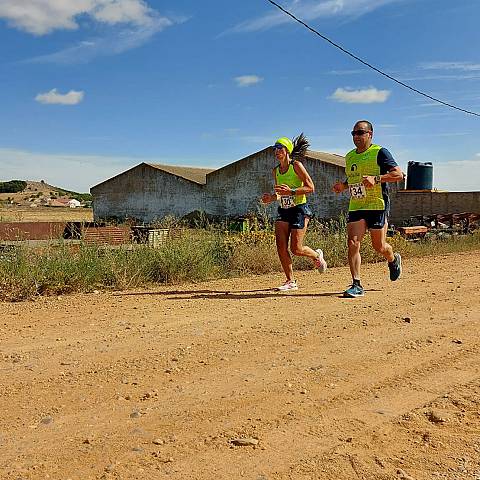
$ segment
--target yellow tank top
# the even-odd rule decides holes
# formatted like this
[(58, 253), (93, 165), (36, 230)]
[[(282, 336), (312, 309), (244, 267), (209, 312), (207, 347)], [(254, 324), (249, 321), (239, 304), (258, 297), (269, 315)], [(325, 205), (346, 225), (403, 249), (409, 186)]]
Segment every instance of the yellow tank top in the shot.
[(376, 184), (371, 188), (365, 188), (362, 184), (362, 176), (373, 176), (380, 175), (380, 168), (377, 163), (377, 157), (379, 150), (383, 147), (372, 144), (365, 152), (357, 153), (355, 149), (349, 152), (346, 156), (346, 174), (351, 196), (349, 206), (349, 211), (366, 210), (385, 210), (385, 203), (383, 197), (381, 184)]
[[(276, 166), (275, 172), (276, 184), (279, 185), (285, 184), (292, 188), (298, 188), (304, 185), (303, 181), (300, 179), (294, 169), (293, 162), (289, 164), (288, 170), (284, 173), (280, 173), (280, 166)], [(303, 204), (307, 202), (305, 193), (300, 195), (295, 195), (294, 198), (295, 205), (299, 205)]]

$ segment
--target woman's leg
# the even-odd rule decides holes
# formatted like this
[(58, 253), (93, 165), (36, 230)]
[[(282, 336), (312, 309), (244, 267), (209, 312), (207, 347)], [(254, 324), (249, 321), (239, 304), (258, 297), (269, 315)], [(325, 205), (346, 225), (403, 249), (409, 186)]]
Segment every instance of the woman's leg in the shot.
[(290, 226), (288, 222), (280, 221), (275, 221), (275, 227), (276, 243), (277, 251), (281, 264), (286, 276), (287, 281), (293, 281), (293, 273), (292, 260), (288, 249), (288, 245), (290, 233)]
[(309, 221), (309, 217), (305, 217), (305, 224), (303, 229), (292, 229), (291, 234), (290, 247), (293, 254), (297, 256), (305, 256), (314, 260), (320, 255), (315, 251), (307, 246), (303, 245), (303, 243)]

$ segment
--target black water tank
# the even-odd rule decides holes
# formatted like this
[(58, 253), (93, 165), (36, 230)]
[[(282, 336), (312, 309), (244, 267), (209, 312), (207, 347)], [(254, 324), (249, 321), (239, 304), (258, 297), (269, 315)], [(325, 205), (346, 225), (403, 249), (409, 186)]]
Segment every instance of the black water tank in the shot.
[(431, 162), (427, 162), (423, 163), (421, 162), (409, 161), (407, 171), (407, 183), (406, 190), (433, 190), (433, 166)]

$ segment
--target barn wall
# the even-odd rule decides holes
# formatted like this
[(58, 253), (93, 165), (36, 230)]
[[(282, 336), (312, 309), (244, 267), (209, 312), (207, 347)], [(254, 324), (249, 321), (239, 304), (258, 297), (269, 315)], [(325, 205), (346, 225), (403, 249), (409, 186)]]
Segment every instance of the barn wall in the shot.
[(182, 216), (194, 210), (204, 210), (204, 191), (202, 186), (146, 165), (142, 164), (118, 176), (91, 189), (94, 199), (93, 205), (94, 217), (96, 221), (101, 219), (114, 217), (123, 220), (127, 218), (133, 218), (146, 223), (155, 221), (169, 215)]
[[(268, 149), (252, 155), (207, 175), (206, 198), (207, 213), (224, 216), (244, 215), (248, 213), (257, 213), (265, 211), (271, 217), (275, 215), (277, 204), (272, 204), (266, 208), (260, 204), (259, 200), (263, 192), (273, 192), (273, 180), (272, 169), (277, 163), (272, 150)], [(345, 195), (335, 195), (331, 190), (333, 184), (336, 180), (345, 178), (344, 168), (339, 166), (313, 159), (307, 159), (303, 162), (314, 182), (316, 189), (315, 193), (309, 196), (309, 202), (318, 218), (337, 218), (343, 210), (347, 209), (348, 199)]]

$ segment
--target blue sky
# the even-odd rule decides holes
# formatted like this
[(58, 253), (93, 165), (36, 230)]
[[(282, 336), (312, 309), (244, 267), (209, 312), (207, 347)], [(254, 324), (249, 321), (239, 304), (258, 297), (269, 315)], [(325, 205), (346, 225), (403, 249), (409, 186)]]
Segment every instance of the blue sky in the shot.
[[(294, 136), (304, 131), (315, 150), (344, 154), (352, 148), (350, 131), (356, 119), (367, 118), (375, 125), (375, 142), (388, 148), (405, 171), (409, 160), (434, 163), (434, 187), (450, 190), (480, 190), (480, 118), (449, 109), (407, 90), (359, 64), (285, 16), (265, 0), (219, 1), (178, 0), (174, 2), (146, 0), (0, 0), (0, 65), (2, 114), (0, 118), (0, 179), (40, 180), (80, 192), (143, 161), (216, 168), (232, 162), (270, 145), (278, 136)], [(472, 0), (278, 0), (281, 5), (342, 46), (400, 80), (445, 101), (480, 113), (480, 1)]]

